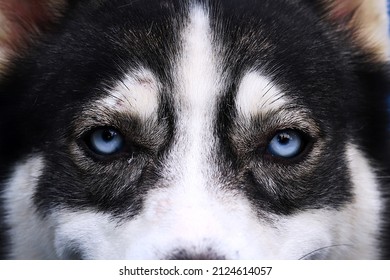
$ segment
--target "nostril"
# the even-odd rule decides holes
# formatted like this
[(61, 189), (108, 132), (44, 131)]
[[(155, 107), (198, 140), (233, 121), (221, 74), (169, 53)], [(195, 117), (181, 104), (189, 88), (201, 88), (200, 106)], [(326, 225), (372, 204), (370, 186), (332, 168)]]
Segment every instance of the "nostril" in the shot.
[(168, 260), (226, 260), (225, 256), (215, 253), (210, 247), (203, 252), (195, 252), (192, 250), (181, 249), (177, 249), (171, 252), (166, 258)]

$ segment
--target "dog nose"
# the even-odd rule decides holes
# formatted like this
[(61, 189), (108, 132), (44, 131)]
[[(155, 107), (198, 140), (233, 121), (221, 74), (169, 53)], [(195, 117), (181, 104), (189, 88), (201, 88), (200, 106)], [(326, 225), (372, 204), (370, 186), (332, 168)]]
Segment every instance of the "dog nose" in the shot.
[(183, 249), (177, 249), (168, 254), (166, 258), (168, 260), (226, 260), (225, 256), (221, 255), (217, 253), (211, 249), (208, 249), (203, 252), (194, 252), (193, 250)]

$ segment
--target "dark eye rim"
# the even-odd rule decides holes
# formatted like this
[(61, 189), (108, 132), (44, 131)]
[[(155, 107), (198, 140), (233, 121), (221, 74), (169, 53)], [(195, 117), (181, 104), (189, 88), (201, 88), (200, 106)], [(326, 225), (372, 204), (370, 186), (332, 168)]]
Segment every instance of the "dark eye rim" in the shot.
[[(81, 137), (77, 140), (78, 144), (85, 152), (88, 156), (98, 161), (111, 161), (128, 156), (132, 156), (133, 157), (136, 152), (136, 146), (132, 145), (131, 143), (120, 130), (113, 126), (97, 126), (91, 128), (87, 131), (81, 135)], [(92, 134), (101, 129), (114, 130), (123, 138), (124, 143), (122, 148), (118, 151), (112, 154), (107, 154), (107, 155), (96, 152), (92, 146), (91, 139)]]
[[(286, 128), (282, 129), (278, 129), (269, 134), (267, 138), (266, 143), (259, 148), (262, 154), (262, 158), (267, 161), (276, 163), (281, 164), (290, 165), (299, 163), (306, 159), (309, 153), (312, 149), (315, 142), (313, 137), (308, 134), (300, 129), (294, 128)], [(300, 151), (294, 156), (289, 158), (285, 157), (278, 156), (273, 154), (269, 151), (268, 147), (273, 138), (278, 134), (284, 132), (288, 132), (292, 131), (296, 133), (301, 136), (302, 144)]]

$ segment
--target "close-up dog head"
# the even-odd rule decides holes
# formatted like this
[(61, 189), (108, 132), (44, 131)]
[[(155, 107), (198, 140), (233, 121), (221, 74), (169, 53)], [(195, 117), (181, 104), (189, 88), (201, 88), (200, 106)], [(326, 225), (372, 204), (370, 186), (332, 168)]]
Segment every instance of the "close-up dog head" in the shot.
[(386, 110), (388, 45), (386, 0), (111, 0), (81, 1), (49, 0), (0, 0), (0, 257), (14, 259), (377, 259), (390, 257), (386, 194), (389, 190), (389, 163)]

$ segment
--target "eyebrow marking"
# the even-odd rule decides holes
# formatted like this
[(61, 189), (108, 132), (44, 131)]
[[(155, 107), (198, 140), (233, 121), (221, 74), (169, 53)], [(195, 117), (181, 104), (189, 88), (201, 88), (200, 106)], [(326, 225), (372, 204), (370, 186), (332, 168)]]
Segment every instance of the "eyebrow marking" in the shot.
[(108, 93), (108, 96), (96, 102), (96, 106), (113, 111), (135, 115), (144, 120), (156, 115), (158, 109), (160, 84), (153, 73), (145, 68), (141, 68), (133, 72), (126, 74), (124, 78), (120, 79), (114, 86), (107, 89)]
[(238, 88), (236, 99), (236, 108), (240, 115), (246, 118), (250, 118), (259, 114), (264, 115), (270, 112), (278, 110), (288, 103), (288, 99), (273, 81), (257, 72), (251, 71), (244, 75)]

